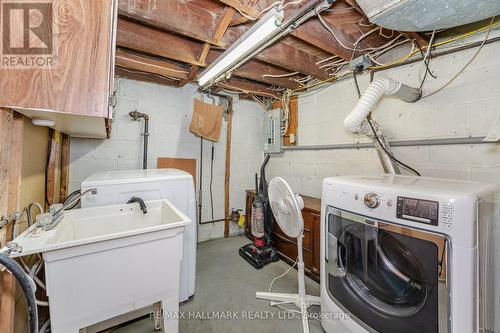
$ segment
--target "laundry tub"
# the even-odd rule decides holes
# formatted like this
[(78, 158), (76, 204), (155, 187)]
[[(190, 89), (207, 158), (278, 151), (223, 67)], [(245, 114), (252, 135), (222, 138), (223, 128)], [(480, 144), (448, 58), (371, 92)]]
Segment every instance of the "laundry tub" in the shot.
[(76, 333), (88, 327), (160, 302), (164, 315), (162, 321), (164, 332), (178, 332), (178, 322), (174, 314), (178, 311), (180, 268), (182, 258), (183, 232), (191, 220), (166, 200), (146, 201), (148, 211), (145, 215), (137, 204), (128, 204), (79, 209), (65, 212), (62, 221), (52, 230), (44, 231), (35, 224), (14, 240), (21, 252), (12, 254), (17, 257), (41, 253), (45, 264), (46, 285), (50, 311), (52, 333)]

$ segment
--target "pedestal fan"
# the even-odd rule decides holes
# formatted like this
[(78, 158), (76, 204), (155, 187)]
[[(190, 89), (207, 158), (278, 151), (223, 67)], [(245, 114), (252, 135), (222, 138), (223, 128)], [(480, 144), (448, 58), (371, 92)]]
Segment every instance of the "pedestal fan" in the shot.
[(301, 314), (304, 332), (309, 332), (308, 314), (307, 310), (310, 305), (320, 305), (320, 298), (315, 296), (306, 295), (304, 267), (302, 248), (304, 225), (301, 211), (304, 207), (303, 199), (299, 195), (295, 194), (283, 178), (277, 177), (270, 182), (268, 187), (270, 205), (274, 216), (282, 231), (289, 237), (297, 238), (298, 254), (297, 268), (298, 272), (298, 294), (287, 294), (260, 292), (256, 293), (256, 298), (273, 301), (270, 305), (293, 304), (299, 308)]

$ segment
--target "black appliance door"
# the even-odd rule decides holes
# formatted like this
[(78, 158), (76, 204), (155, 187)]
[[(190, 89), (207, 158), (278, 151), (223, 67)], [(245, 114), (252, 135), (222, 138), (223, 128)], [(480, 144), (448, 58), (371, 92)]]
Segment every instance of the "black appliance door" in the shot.
[(435, 243), (431, 241), (405, 235), (389, 224), (336, 209), (331, 209), (328, 219), (327, 246), (327, 288), (332, 299), (343, 308), (354, 316), (359, 323), (371, 330), (382, 333), (439, 333), (438, 292), (441, 256)]

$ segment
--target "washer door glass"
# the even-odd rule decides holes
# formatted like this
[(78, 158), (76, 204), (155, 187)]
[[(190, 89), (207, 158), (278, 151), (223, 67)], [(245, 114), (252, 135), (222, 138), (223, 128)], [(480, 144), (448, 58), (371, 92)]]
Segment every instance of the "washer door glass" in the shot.
[(362, 323), (379, 332), (395, 333), (424, 332), (429, 333), (438, 332), (438, 269), (439, 263), (437, 246), (432, 242), (415, 238), (382, 228), (378, 221), (370, 221), (358, 216), (337, 210), (329, 216), (328, 231), (329, 263), (328, 288), (331, 296)]

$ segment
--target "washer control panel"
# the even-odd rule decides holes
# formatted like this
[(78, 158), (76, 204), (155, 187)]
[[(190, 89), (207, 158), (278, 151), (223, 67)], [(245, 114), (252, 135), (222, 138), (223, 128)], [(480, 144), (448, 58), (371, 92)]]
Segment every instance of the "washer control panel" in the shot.
[[(396, 214), (397, 218), (411, 221), (423, 223), (431, 225), (438, 226), (439, 214), (439, 202), (435, 201), (424, 200), (415, 198), (397, 197), (397, 201)], [(451, 225), (451, 218), (450, 223)]]

